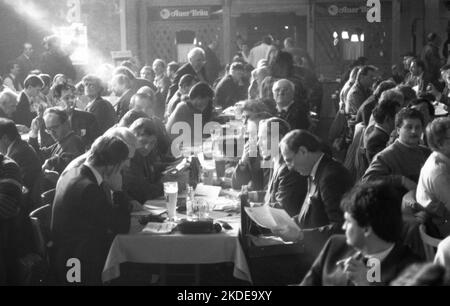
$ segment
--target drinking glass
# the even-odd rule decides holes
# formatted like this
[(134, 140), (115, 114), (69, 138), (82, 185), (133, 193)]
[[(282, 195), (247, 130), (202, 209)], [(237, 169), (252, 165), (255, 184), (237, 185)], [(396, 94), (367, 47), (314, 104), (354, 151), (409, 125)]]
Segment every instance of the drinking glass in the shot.
[(176, 219), (176, 210), (178, 191), (178, 183), (176, 182), (165, 182), (164, 185), (164, 191), (167, 204), (167, 208), (169, 220), (171, 221), (175, 221)]

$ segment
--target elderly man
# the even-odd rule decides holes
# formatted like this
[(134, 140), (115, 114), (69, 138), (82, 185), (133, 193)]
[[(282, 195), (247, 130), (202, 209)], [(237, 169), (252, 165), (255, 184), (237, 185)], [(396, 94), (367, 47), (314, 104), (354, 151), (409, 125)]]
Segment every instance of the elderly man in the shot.
[(184, 64), (176, 73), (169, 90), (166, 101), (169, 101), (178, 89), (178, 85), (180, 80), (183, 75), (189, 74), (194, 76), (197, 82), (208, 82), (206, 76), (204, 67), (206, 62), (205, 53), (202, 49), (197, 47), (191, 50), (188, 54), (188, 63)]
[(64, 106), (64, 109), (68, 117), (70, 128), (73, 132), (82, 139), (85, 145), (86, 149), (89, 149), (91, 145), (98, 136), (100, 136), (96, 119), (94, 115), (88, 112), (82, 111), (75, 109), (76, 103), (75, 88), (67, 83), (57, 85), (54, 89), (54, 97), (59, 100), (60, 104)]
[(55, 141), (56, 143), (49, 147), (40, 147), (37, 138), (41, 122), (37, 116), (32, 122), (29, 137), (29, 142), (40, 156), (42, 161), (44, 162), (43, 169), (54, 171), (61, 173), (70, 161), (85, 152), (85, 146), (83, 142), (70, 128), (70, 124), (66, 112), (57, 108), (49, 108), (44, 113), (43, 117), (46, 130)]
[(23, 52), (17, 59), (16, 57), (16, 61), (19, 65), (20, 71), (19, 70), (18, 80), (22, 85), (25, 79), (29, 74), (29, 73), (35, 69), (35, 64), (32, 58), (32, 56), (34, 52), (32, 44), (27, 42), (28, 43), (24, 43), (23, 47)]
[(54, 265), (58, 281), (62, 284), (67, 284), (67, 263), (70, 258), (77, 258), (80, 262), (81, 285), (100, 285), (102, 272), (110, 246), (115, 234), (128, 232), (130, 213), (128, 202), (113, 200), (110, 190), (120, 193), (122, 186), (115, 183), (113, 179), (119, 175), (129, 158), (129, 151), (127, 145), (120, 139), (116, 137), (103, 136), (95, 141), (86, 160), (82, 166), (71, 169), (63, 174), (58, 182), (52, 213), (51, 228), (54, 241)]
[(239, 63), (235, 62), (237, 63), (232, 63), (229, 70), (229, 74), (223, 77), (217, 85), (215, 89), (215, 94), (214, 105), (225, 109), (231, 106), (234, 106), (236, 102), (243, 100), (247, 97), (241, 93), (239, 86), (243, 81), (244, 67), (243, 63)]
[(17, 100), (17, 95), (13, 92), (6, 89), (0, 92), (0, 118), (6, 118), (13, 119), (13, 116), (16, 110)]
[(113, 77), (112, 82), (112, 89), (114, 93), (119, 99), (115, 106), (116, 110), (116, 114), (119, 120), (128, 112), (131, 98), (133, 95), (132, 85), (131, 81), (129, 77), (123, 74), (118, 74)]
[(363, 66), (358, 72), (355, 84), (351, 88), (348, 93), (345, 105), (345, 110), (348, 115), (352, 116), (356, 116), (358, 109), (371, 94), (371, 88), (375, 80), (377, 68), (373, 66)]
[(98, 124), (99, 132), (101, 135), (112, 126), (117, 123), (117, 116), (115, 112), (114, 108), (111, 103), (101, 97), (101, 93), (103, 89), (101, 83), (101, 79), (93, 75), (88, 75), (83, 78), (82, 82), (83, 82), (85, 91), (85, 95), (91, 100), (86, 107), (85, 111), (92, 113), (96, 118)]
[(426, 69), (425, 64), (422, 60), (414, 59), (413, 59), (410, 66), (410, 72), (405, 79), (405, 80), (404, 84), (414, 89), (417, 94), (426, 91), (427, 86), (429, 81), (425, 79), (425, 73)]
[(301, 209), (299, 215), (294, 218), (299, 227), (288, 228), (282, 229), (276, 233), (281, 236), (284, 240), (293, 241), (303, 240), (307, 251), (305, 255), (305, 261), (313, 261), (329, 237), (333, 234), (340, 232), (344, 219), (339, 204), (343, 196), (353, 186), (353, 181), (349, 172), (344, 166), (323, 152), (323, 146), (318, 138), (306, 131), (298, 130), (294, 130), (287, 134), (282, 140), (280, 144), (281, 152), (286, 163), (289, 169), (294, 169), (302, 175), (308, 177), (308, 191)]
[(17, 105), (16, 111), (14, 115), (14, 120), (16, 124), (26, 125), (24, 126), (30, 127), (31, 122), (36, 115), (32, 109), (32, 99), (36, 98), (40, 93), (41, 90), (44, 85), (43, 81), (39, 77), (35, 75), (29, 75), (25, 80), (24, 85), (24, 89), (21, 93), (19, 97), (19, 101)]
[(141, 78), (146, 80), (152, 83), (154, 82), (155, 77), (155, 73), (151, 66), (145, 66), (141, 69), (140, 74), (140, 76)]
[(272, 90), (278, 113), (278, 116), (288, 122), (292, 130), (297, 129), (308, 129), (310, 123), (309, 120), (309, 116), (307, 108), (303, 103), (297, 102), (294, 101), (295, 87), (294, 83), (286, 79), (282, 79), (274, 83)]
[(165, 100), (167, 96), (170, 85), (171, 82), (169, 78), (166, 74), (167, 66), (165, 61), (161, 59), (155, 59), (152, 65), (153, 70), (155, 73), (154, 84)]
[(344, 212), (345, 222), (343, 226), (346, 235), (337, 235), (330, 238), (300, 285), (307, 286), (373, 286), (388, 285), (393, 280), (409, 265), (420, 260), (405, 246), (400, 242), (402, 227), (401, 197), (389, 183), (383, 182), (376, 182), (355, 187), (343, 201), (341, 205)]

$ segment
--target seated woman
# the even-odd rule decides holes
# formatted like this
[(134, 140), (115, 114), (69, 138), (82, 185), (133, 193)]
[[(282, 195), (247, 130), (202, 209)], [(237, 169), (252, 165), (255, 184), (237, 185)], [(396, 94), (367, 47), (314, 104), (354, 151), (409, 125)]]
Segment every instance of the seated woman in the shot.
[(427, 126), (426, 133), (428, 143), (433, 152), (428, 158), (421, 170), (416, 192), (416, 201), (432, 216), (431, 220), (437, 228), (441, 236), (446, 238), (450, 233), (450, 205), (450, 189), (448, 188), (450, 180), (450, 118), (446, 117), (436, 119)]
[(248, 190), (253, 191), (266, 190), (268, 185), (270, 172), (266, 169), (261, 169), (260, 164), (262, 160), (257, 147), (257, 143), (258, 127), (261, 120), (269, 118), (273, 116), (269, 113), (269, 109), (261, 100), (246, 100), (239, 108), (239, 110), (242, 114), (242, 118), (244, 122), (247, 134), (249, 135), (249, 140), (245, 143), (243, 153), (232, 175), (232, 187), (235, 189), (240, 190), (243, 185), (248, 185)]
[[(263, 120), (259, 123), (258, 138), (258, 145), (263, 161), (261, 167), (270, 169), (270, 179), (266, 195), (266, 202), (275, 207), (283, 208), (291, 217), (299, 214), (303, 202), (307, 191), (307, 182), (306, 177), (300, 175), (299, 173), (288, 168), (279, 150), (278, 142), (290, 131), (290, 127), (288, 123), (280, 118), (273, 117), (269, 119)], [(277, 128), (278, 125), (278, 133), (272, 134)]]
[[(213, 103), (214, 91), (208, 84), (201, 82), (193, 86), (189, 94), (189, 100), (184, 102), (179, 103), (173, 112), (169, 117), (166, 126), (167, 133), (174, 139), (180, 136), (183, 137), (184, 144), (190, 141), (191, 145), (199, 145), (202, 143), (203, 133), (203, 128), (205, 124), (211, 121), (213, 113)], [(201, 135), (196, 135), (199, 126), (201, 130)]]

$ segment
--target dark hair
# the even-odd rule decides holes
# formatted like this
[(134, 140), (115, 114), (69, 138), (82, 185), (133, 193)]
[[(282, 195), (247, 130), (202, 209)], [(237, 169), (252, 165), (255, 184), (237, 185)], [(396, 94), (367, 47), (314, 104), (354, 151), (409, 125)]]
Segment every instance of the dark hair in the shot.
[(141, 118), (148, 118), (148, 116), (145, 112), (134, 110), (130, 110), (123, 116), (118, 124), (119, 127), (125, 127), (129, 128), (135, 121)]
[(433, 105), (430, 100), (423, 98), (418, 98), (420, 99), (415, 99), (411, 101), (409, 105), (410, 107), (419, 105), (424, 103), (426, 104), (430, 115), (433, 117), (435, 116), (435, 109)]
[(176, 62), (173, 61), (171, 62), (167, 65), (169, 69), (170, 70), (176, 72), (180, 67), (180, 65)]
[(358, 73), (357, 79), (359, 79), (359, 76), (364, 75), (362, 76), (366, 76), (369, 72), (373, 71), (377, 71), (378, 70), (375, 66), (369, 65), (365, 65), (361, 67)]
[[(275, 123), (278, 123), (279, 129), (279, 137), (283, 137), (287, 134), (288, 134), (291, 129), (291, 128), (288, 122), (280, 118), (276, 117), (270, 117), (272, 118), (264, 119), (259, 123), (266, 125), (270, 127)], [(268, 129), (269, 133), (271, 132), (271, 129), (272, 128)]]
[(430, 123), (428, 125), (426, 129), (426, 137), (429, 147), (434, 151), (439, 151), (439, 148), (443, 143), (447, 137), (447, 132), (450, 128), (450, 117), (444, 117), (435, 119)]
[(88, 161), (92, 163), (93, 166), (111, 166), (118, 165), (128, 159), (129, 151), (127, 144), (119, 138), (114, 136), (101, 136), (93, 143), (90, 150), (90, 154), (88, 157)]
[(262, 42), (266, 44), (271, 45), (273, 41), (272, 37), (269, 35), (267, 35), (262, 38)]
[(384, 81), (383, 81), (378, 84), (373, 94), (377, 100), (380, 98), (381, 94), (385, 91), (393, 88), (396, 86), (395, 82), (388, 80)]
[(316, 136), (309, 132), (305, 130), (294, 130), (285, 135), (281, 142), (287, 146), (290, 151), (297, 153), (300, 147), (304, 147), (310, 152), (318, 152), (322, 150), (323, 146), (320, 140)]
[(428, 33), (426, 37), (427, 41), (427, 42), (431, 42), (435, 40), (437, 38), (437, 34), (435, 32), (432, 32)]
[(202, 82), (195, 84), (191, 89), (189, 94), (189, 98), (192, 100), (194, 100), (196, 98), (206, 98), (204, 97), (213, 98), (214, 96), (214, 92), (210, 86), (207, 83)]
[(294, 61), (291, 53), (283, 51), (279, 51), (275, 57), (273, 59), (271, 63), (269, 63), (269, 68), (271, 76), (277, 78), (284, 78), (289, 77), (293, 75), (294, 67)]
[(425, 71), (426, 68), (424, 67), (426, 67), (424, 61), (423, 61), (419, 59), (413, 59), (411, 62), (411, 64), (415, 62), (417, 66), (421, 68), (423, 72), (424, 71)]
[(194, 76), (190, 74), (186, 74), (181, 77), (178, 86), (179, 84), (179, 87), (188, 85), (193, 84), (191, 83), (195, 81), (195, 77)]
[(422, 125), (422, 127), (426, 127), (425, 126), (424, 118), (421, 112), (415, 109), (409, 108), (402, 108), (397, 114), (395, 120), (395, 124), (397, 128), (400, 128), (403, 124), (404, 120), (409, 119), (417, 119), (421, 121)]
[(63, 124), (67, 122), (68, 120), (68, 116), (66, 112), (61, 109), (57, 107), (53, 107), (51, 108), (47, 108), (44, 113), (44, 117), (45, 116), (49, 114), (54, 114), (58, 116), (60, 120), (60, 123)]
[(376, 123), (381, 124), (388, 118), (390, 118), (394, 119), (398, 108), (402, 107), (401, 106), (397, 101), (391, 100), (382, 100), (373, 110), (372, 112), (374, 119)]
[(56, 99), (60, 99), (63, 91), (71, 91), (76, 92), (76, 88), (73, 86), (67, 83), (62, 83), (64, 84), (59, 84), (54, 87), (53, 90), (53, 97)]
[(13, 69), (16, 64), (19, 64), (15, 61), (11, 61), (7, 63), (6, 66), (6, 71), (8, 74), (11, 70), (12, 69)]
[(241, 110), (243, 112), (245, 111), (251, 114), (250, 118), (256, 117), (258, 114), (263, 113), (267, 113), (272, 115), (273, 116), (274, 114), (268, 106), (260, 100), (258, 99), (256, 100), (247, 100), (243, 102)]
[(403, 85), (399, 85), (395, 88), (403, 94), (404, 101), (412, 101), (410, 100), (417, 98), (416, 93), (410, 86), (401, 84)]
[(130, 127), (130, 129), (137, 137), (142, 136), (157, 136), (158, 132), (158, 128), (154, 122), (148, 118), (140, 118), (133, 122), (133, 123)]
[(9, 140), (13, 141), (20, 138), (20, 135), (15, 124), (15, 122), (9, 119), (4, 118), (0, 118), (0, 138), (6, 135)]
[(39, 76), (43, 82), (44, 83), (44, 87), (48, 86), (49, 87), (51, 86), (52, 80), (50, 76), (51, 75), (45, 74), (39, 74)]
[(374, 181), (356, 185), (343, 199), (341, 203), (341, 207), (343, 211), (349, 213), (356, 221), (360, 227), (365, 227), (370, 226), (375, 234), (381, 239), (387, 242), (397, 242), (401, 236), (402, 228), (403, 224), (401, 208), (402, 197), (394, 186), (384, 181)]
[(238, 62), (233, 62), (230, 66), (229, 70), (232, 71), (230, 70), (235, 70), (244, 71), (245, 69), (244, 65), (242, 63)]
[(24, 87), (25, 89), (29, 87), (38, 87), (42, 88), (44, 85), (44, 83), (39, 76), (35, 75), (30, 75), (25, 79), (24, 83)]

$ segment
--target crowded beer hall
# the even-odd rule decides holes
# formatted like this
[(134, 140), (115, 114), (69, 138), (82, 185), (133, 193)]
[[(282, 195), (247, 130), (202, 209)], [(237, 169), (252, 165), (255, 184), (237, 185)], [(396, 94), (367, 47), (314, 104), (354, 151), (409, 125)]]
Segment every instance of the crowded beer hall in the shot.
[[(189, 286), (193, 288), (207, 286), (450, 286), (450, 1), (444, 0), (0, 0), (0, 286)], [(253, 292), (257, 297), (270, 299), (270, 291)], [(180, 297), (189, 301), (188, 292)]]

